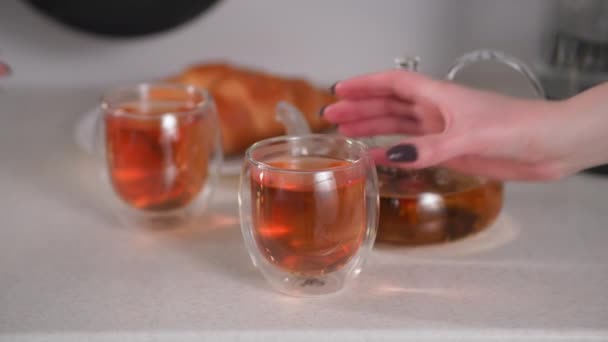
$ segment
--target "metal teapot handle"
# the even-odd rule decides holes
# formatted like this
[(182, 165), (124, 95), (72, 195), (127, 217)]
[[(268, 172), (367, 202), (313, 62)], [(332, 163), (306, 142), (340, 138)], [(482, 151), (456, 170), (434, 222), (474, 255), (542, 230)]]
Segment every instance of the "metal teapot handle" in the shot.
[(539, 80), (529, 67), (522, 61), (515, 57), (500, 51), (485, 49), (480, 49), (465, 54), (457, 59), (446, 75), (446, 79), (453, 80), (458, 72), (467, 66), (478, 62), (487, 61), (493, 61), (501, 63), (509, 67), (523, 75), (533, 86), (538, 96), (545, 99), (545, 92), (541, 83)]

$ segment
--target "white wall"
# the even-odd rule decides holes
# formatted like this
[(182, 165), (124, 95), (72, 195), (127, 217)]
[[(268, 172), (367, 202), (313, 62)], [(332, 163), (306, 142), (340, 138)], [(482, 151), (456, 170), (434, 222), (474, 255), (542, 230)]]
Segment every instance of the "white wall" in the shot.
[(195, 21), (172, 32), (147, 38), (121, 41), (94, 37), (68, 30), (48, 20), (17, 0), (0, 2), (0, 59), (6, 60), (16, 71), (11, 84), (55, 84), (59, 85), (104, 84), (156, 78), (178, 70), (186, 64), (207, 59), (228, 58), (232, 61), (284, 73), (300, 74), (324, 84), (358, 73), (391, 67), (393, 57), (403, 54), (418, 54), (424, 59), (421, 69), (434, 75), (441, 75), (455, 57), (468, 50), (481, 47), (490, 47), (504, 49), (530, 62), (539, 54), (539, 42), (546, 27), (551, 0), (309, 0), (226, 0)]

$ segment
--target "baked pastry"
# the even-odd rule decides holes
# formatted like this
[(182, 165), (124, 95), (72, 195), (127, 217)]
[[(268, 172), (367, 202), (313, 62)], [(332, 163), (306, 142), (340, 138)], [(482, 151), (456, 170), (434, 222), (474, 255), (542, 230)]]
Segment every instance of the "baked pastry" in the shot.
[(325, 105), (332, 103), (335, 99), (328, 91), (317, 88), (305, 79), (283, 77), (264, 72), (231, 65), (227, 63), (210, 63), (191, 66), (178, 75), (168, 78), (169, 82), (194, 85), (208, 90), (214, 98), (218, 111), (224, 151), (225, 155), (233, 155), (242, 153), (254, 142), (270, 137), (282, 135), (285, 131), (281, 123), (275, 121), (276, 106), (279, 101), (288, 101), (303, 113), (313, 132), (318, 132), (331, 128), (330, 124), (318, 115), (319, 109)]

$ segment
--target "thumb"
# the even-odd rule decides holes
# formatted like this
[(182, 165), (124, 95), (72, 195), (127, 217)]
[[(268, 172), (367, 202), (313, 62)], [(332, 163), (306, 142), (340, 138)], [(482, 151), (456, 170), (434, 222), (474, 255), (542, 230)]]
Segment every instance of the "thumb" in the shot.
[(388, 149), (384, 155), (389, 163), (396, 163), (403, 167), (414, 168), (423, 168), (439, 164), (458, 156), (471, 153), (471, 148), (470, 140), (464, 136), (454, 136), (446, 133), (421, 136), (408, 139)]

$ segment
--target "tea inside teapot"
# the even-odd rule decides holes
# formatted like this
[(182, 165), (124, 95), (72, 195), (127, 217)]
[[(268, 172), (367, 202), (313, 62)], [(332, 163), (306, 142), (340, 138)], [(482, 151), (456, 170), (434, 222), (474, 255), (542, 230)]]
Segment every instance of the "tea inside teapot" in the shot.
[(479, 177), (461, 174), (444, 168), (433, 167), (420, 170), (407, 170), (377, 166), (380, 196), (380, 211), (379, 228), (377, 238), (378, 242), (386, 242), (413, 245), (421, 245), (459, 239), (482, 230), (493, 222), (499, 214), (503, 200), (503, 186), (501, 182), (489, 180)]

